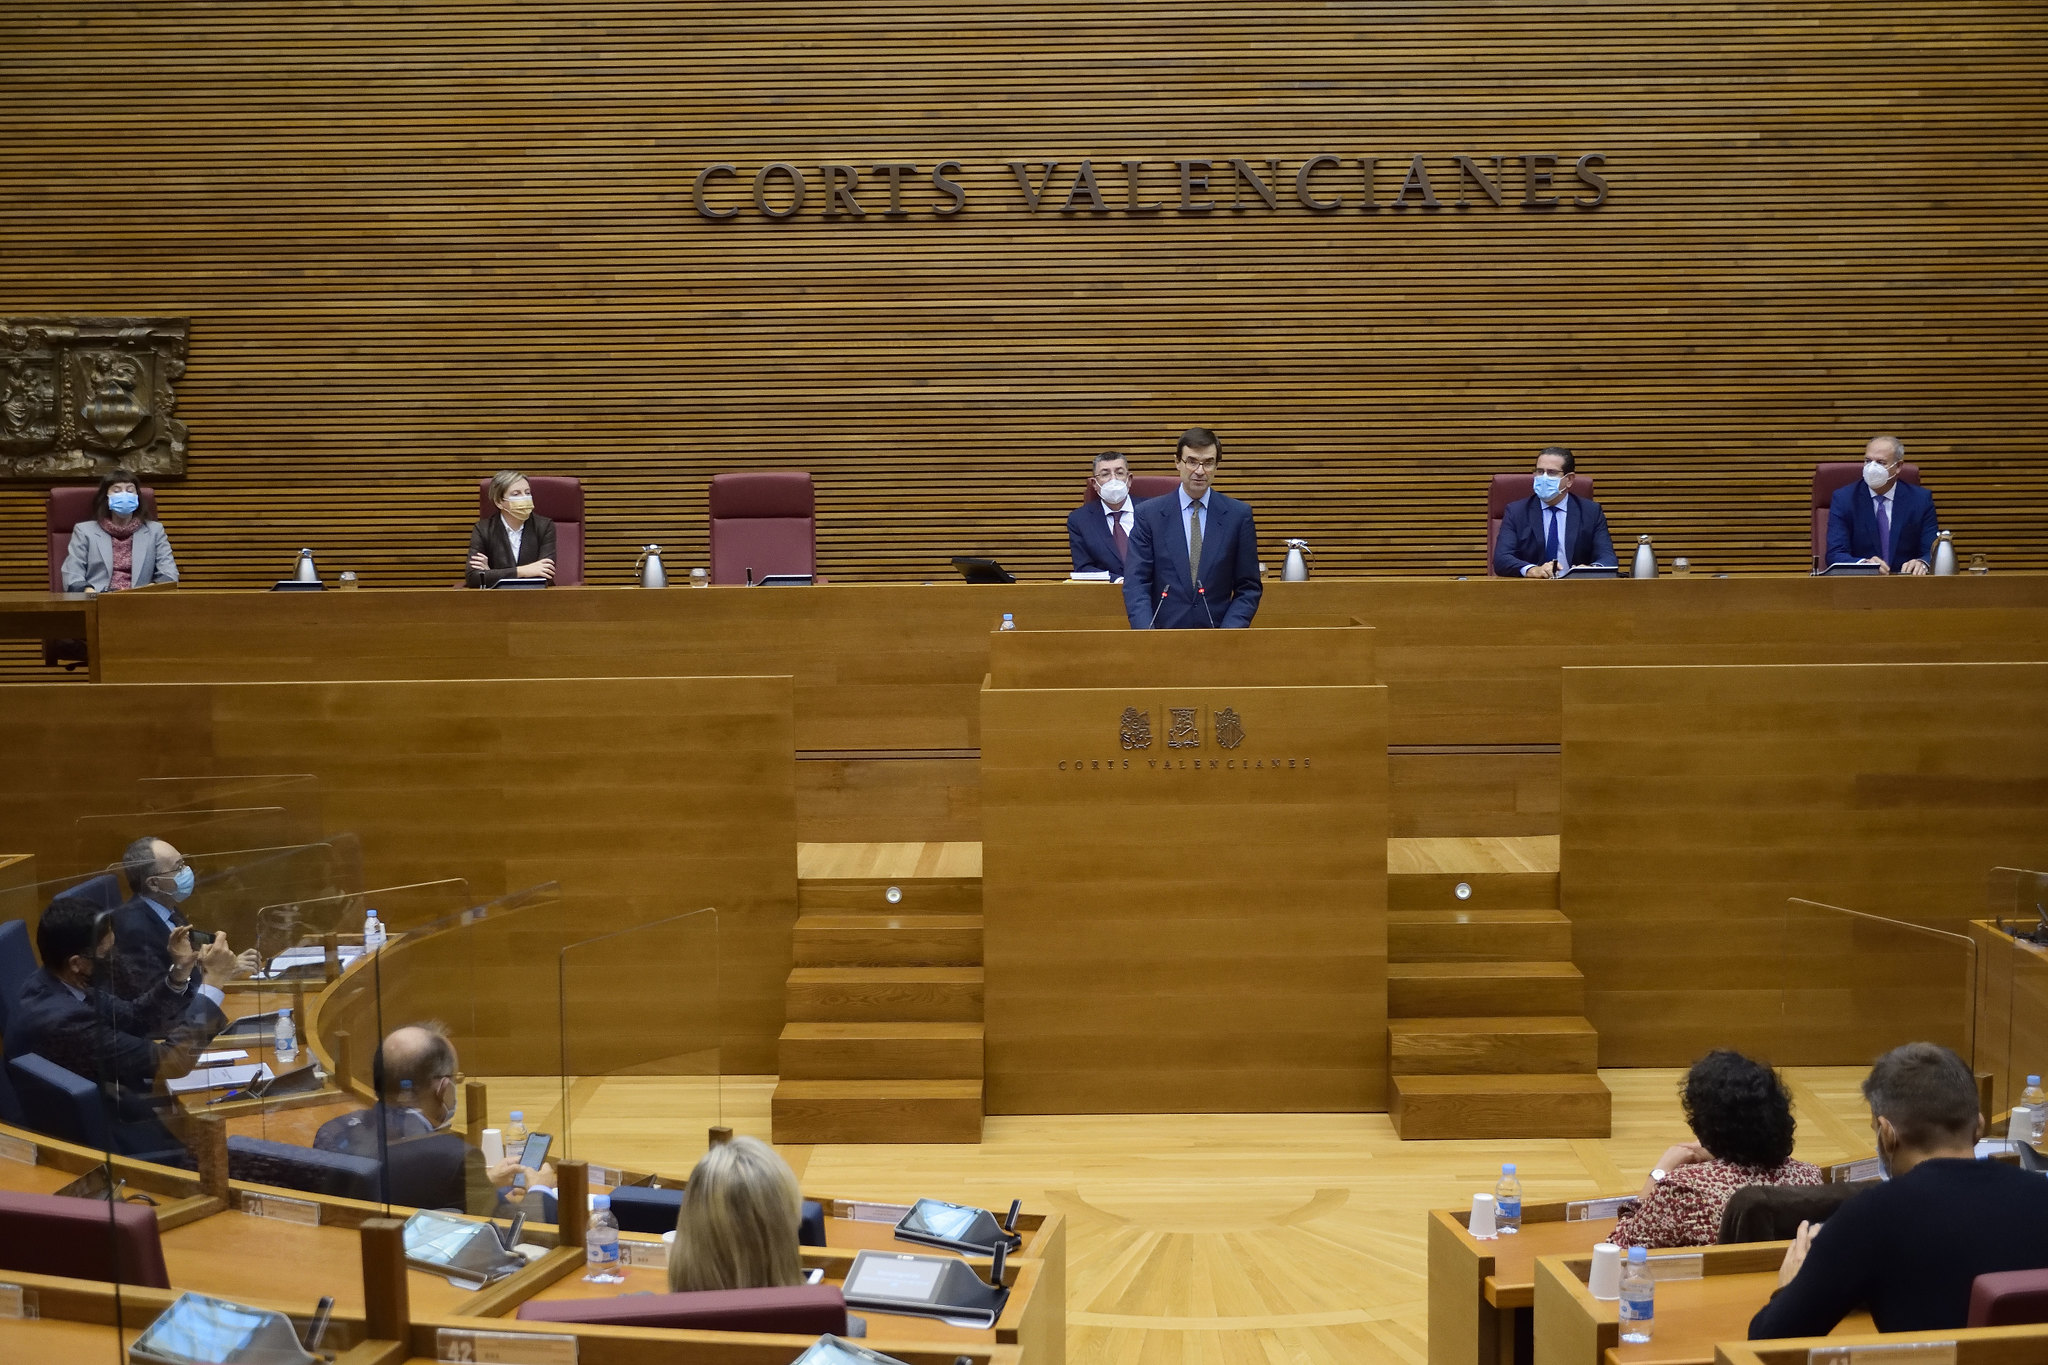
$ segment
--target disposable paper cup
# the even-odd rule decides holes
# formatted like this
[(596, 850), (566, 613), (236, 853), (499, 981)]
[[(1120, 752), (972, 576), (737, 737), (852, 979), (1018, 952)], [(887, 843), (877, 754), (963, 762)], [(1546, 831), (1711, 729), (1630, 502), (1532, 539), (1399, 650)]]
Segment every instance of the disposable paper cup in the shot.
[(1594, 1248), (1588, 1283), (1591, 1296), (1597, 1300), (1617, 1301), (1620, 1296), (1621, 1270), (1621, 1252), (1617, 1245), (1610, 1243), (1599, 1243)]
[(504, 1160), (504, 1150), (501, 1130), (494, 1128), (487, 1128), (482, 1131), (480, 1150), (487, 1167), (495, 1166)]
[(1493, 1238), (1496, 1234), (1496, 1214), (1494, 1197), (1489, 1193), (1474, 1194), (1468, 1230), (1476, 1238)]

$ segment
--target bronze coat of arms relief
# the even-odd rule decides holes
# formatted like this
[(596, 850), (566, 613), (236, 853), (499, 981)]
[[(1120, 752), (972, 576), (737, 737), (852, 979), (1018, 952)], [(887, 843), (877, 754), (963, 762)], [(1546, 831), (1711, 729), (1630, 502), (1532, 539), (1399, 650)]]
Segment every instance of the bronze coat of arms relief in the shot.
[(186, 425), (174, 416), (177, 383), (186, 368), (188, 320), (92, 319), (0, 320), (0, 476), (22, 478), (101, 474), (119, 465), (143, 475), (183, 475), (186, 471)]

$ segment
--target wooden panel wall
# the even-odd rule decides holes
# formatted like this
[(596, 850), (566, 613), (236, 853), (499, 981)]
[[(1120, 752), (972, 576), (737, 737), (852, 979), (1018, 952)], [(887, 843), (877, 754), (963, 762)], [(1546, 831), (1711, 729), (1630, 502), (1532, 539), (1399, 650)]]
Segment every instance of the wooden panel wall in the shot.
[[(295, 0), (102, 6), (19, 0), (6, 6), (0, 106), (0, 310), (191, 317), (191, 474), (162, 503), (191, 583), (248, 586), (275, 578), (302, 544), (372, 584), (438, 584), (458, 576), (477, 477), (506, 464), (588, 480), (592, 578), (623, 582), (636, 545), (659, 540), (678, 570), (705, 562), (705, 481), (718, 470), (800, 466), (819, 476), (822, 570), (840, 578), (922, 580), (957, 552), (989, 552), (1034, 575), (1065, 570), (1062, 521), (1093, 451), (1124, 447), (1142, 472), (1165, 472), (1174, 433), (1200, 422), (1227, 434), (1221, 486), (1255, 503), (1269, 560), (1285, 536), (1309, 536), (1325, 573), (1481, 572), (1484, 480), (1557, 440), (1579, 449), (1623, 538), (1646, 532), (1707, 570), (1797, 569), (1807, 556), (1809, 471), (1883, 429), (1905, 436), (1961, 546), (2002, 568), (2044, 565), (2039, 358), (2044, 339), (2048, 12), (2034, 0), (1768, 0), (1741, 7), (1452, 0), (1425, 6), (1039, 0), (1031, 5), (573, 0), (543, 6)], [(808, 171), (810, 206), (790, 220), (702, 221), (690, 201), (699, 168), (785, 160)], [(1210, 215), (1179, 213), (1174, 159), (1278, 159), (1277, 209), (1245, 190)], [(1600, 152), (1611, 195), (1599, 209), (1525, 210), (1525, 155), (1575, 156)], [(825, 218), (818, 167), (850, 163), (878, 206), (877, 162), (913, 161), (904, 217)], [(0, 487), (0, 588), (43, 582), (38, 485)], [(1457, 155), (1503, 156), (1504, 203), (1456, 204)], [(1324, 178), (1347, 207), (1312, 213), (1293, 196), (1293, 170), (1319, 152), (1346, 158)], [(1136, 217), (1123, 210), (1122, 159), (1142, 160), (1168, 208)], [(1050, 201), (1027, 213), (1006, 162), (1057, 159)], [(1083, 157), (1100, 167), (1108, 212), (1058, 212)], [(1414, 154), (1433, 175), (1442, 208), (1389, 208)], [(930, 171), (957, 158), (967, 209), (934, 216)], [(1358, 158), (1377, 159), (1377, 210), (1360, 209)]]
[(1930, 1024), (1929, 1006), (1948, 1011), (1943, 1024), (1961, 1036), (1970, 1017), (1964, 951), (1953, 945), (1787, 909), (1790, 896), (1960, 932), (1982, 912), (1988, 868), (2048, 864), (2048, 663), (1565, 669), (1561, 889), (1604, 1065), (1684, 1065), (1714, 1046), (1748, 1047), (1783, 1064), (1859, 1064)]
[[(773, 1073), (796, 905), (789, 682), (783, 678), (653, 679), (33, 686), (11, 689), (0, 713), (0, 745), (18, 778), (0, 789), (0, 826), (26, 850), (62, 850), (51, 865), (104, 864), (147, 828), (99, 829), (97, 851), (80, 846), (80, 815), (133, 809), (137, 779), (216, 773), (301, 772), (316, 776), (328, 830), (360, 837), (365, 885), (376, 887), (461, 876), (478, 900), (556, 880), (564, 898), (512, 961), (521, 974), (448, 982), (439, 1007), (448, 1018), (472, 989), (476, 1003), (464, 1041), (488, 1050), (465, 1061), (476, 1071), (555, 1066), (555, 951), (565, 943), (702, 907), (717, 906), (728, 1070)], [(631, 1035), (632, 1002), (620, 999), (620, 1030)], [(668, 989), (690, 989), (686, 963)], [(204, 899), (194, 898), (191, 914), (206, 925)]]

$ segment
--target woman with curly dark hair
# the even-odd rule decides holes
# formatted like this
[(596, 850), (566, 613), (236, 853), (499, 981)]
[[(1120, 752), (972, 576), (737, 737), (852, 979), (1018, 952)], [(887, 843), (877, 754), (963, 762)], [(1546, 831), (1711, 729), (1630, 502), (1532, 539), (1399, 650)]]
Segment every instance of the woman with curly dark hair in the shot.
[(1792, 1158), (1795, 1126), (1789, 1094), (1772, 1069), (1731, 1050), (1716, 1050), (1695, 1063), (1686, 1076), (1681, 1092), (1685, 1116), (1698, 1142), (1669, 1147), (1647, 1179), (1640, 1196), (1625, 1209), (1610, 1239), (1619, 1246), (1673, 1247), (1715, 1243), (1725, 1205), (1737, 1190), (1750, 1185), (1817, 1185), (1823, 1182), (1819, 1168)]

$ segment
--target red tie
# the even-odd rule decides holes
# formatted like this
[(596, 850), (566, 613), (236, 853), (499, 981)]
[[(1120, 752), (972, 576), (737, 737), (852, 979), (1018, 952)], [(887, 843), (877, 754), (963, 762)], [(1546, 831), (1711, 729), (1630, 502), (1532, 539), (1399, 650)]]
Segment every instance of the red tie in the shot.
[(1128, 538), (1121, 524), (1121, 509), (1109, 512), (1110, 527), (1114, 547), (1120, 562), (1126, 558)]

